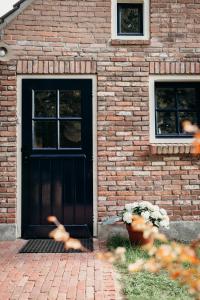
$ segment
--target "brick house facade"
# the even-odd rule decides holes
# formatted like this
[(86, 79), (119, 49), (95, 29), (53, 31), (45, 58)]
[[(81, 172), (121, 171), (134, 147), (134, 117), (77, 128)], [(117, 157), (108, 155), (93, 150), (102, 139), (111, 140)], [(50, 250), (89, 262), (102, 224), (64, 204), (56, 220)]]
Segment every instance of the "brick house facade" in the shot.
[[(0, 209), (0, 230), (3, 238), (21, 236), (20, 220), (21, 216), (21, 172), (20, 161), (21, 150), (20, 79), (25, 78), (64, 78), (68, 76), (80, 78), (85, 75), (91, 76), (96, 84), (93, 94), (97, 100), (96, 121), (93, 117), (93, 165), (94, 223), (94, 234), (97, 235), (97, 225), (108, 216), (112, 216), (122, 209), (125, 203), (146, 200), (167, 209), (172, 221), (200, 221), (200, 169), (199, 158), (190, 156), (190, 138), (155, 138), (155, 128), (154, 111), (151, 91), (155, 82), (200, 82), (200, 2), (193, 0), (151, 0), (148, 7), (149, 21), (146, 29), (150, 36), (144, 39), (136, 38), (132, 39), (128, 37), (124, 39), (112, 36), (111, 16), (113, 7), (110, 0), (41, 0), (29, 1), (21, 1), (16, 9), (2, 20), (0, 45), (8, 49), (7, 58), (1, 58), (0, 67)], [(141, 3), (145, 1), (135, 1)]]

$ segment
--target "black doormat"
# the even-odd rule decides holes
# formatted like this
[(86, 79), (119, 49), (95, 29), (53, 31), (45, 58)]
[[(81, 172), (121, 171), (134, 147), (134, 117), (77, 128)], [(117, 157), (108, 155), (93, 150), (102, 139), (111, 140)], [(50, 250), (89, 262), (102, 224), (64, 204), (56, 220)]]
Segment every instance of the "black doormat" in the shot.
[(57, 242), (53, 240), (49, 239), (32, 239), (27, 242), (19, 251), (19, 253), (78, 253), (89, 252), (93, 251), (93, 241), (90, 237), (90, 239), (79, 239), (82, 244), (87, 250), (85, 251), (71, 249), (69, 250), (65, 250), (64, 248), (64, 244), (60, 242)]

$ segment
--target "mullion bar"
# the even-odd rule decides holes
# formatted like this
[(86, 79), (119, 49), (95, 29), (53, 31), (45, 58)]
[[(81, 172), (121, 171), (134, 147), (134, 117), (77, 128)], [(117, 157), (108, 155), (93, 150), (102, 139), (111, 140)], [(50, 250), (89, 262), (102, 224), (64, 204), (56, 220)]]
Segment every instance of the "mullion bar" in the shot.
[(55, 117), (35, 117), (33, 118), (32, 119), (32, 120), (37, 121), (55, 121), (58, 119)]
[(139, 13), (140, 27), (140, 32), (143, 36), (144, 32), (144, 21), (145, 23), (144, 16), (144, 4), (142, 4), (142, 5), (139, 9)]
[(168, 134), (156, 134), (156, 138), (190, 138), (193, 136), (190, 134), (184, 134), (182, 133), (178, 135), (176, 134), (170, 134), (172, 135)]
[(61, 117), (58, 119), (62, 121), (63, 119), (64, 121), (67, 120), (76, 120), (74, 121), (78, 120), (82, 120), (82, 117), (72, 117), (68, 116), (70, 117)]
[(178, 95), (177, 88), (175, 88), (175, 98), (176, 112), (175, 110), (176, 118), (176, 133), (179, 134), (180, 134), (179, 126), (179, 122), (178, 109)]
[(196, 113), (196, 111), (195, 110), (183, 109), (178, 110), (180, 109), (175, 110), (177, 109), (161, 109), (157, 108), (156, 111), (159, 112), (177, 112), (175, 111), (181, 112), (192, 113)]
[[(200, 89), (196, 88), (198, 89), (195, 89), (195, 101), (196, 109), (197, 123), (199, 127), (200, 125)], [(198, 104), (198, 100), (199, 98), (199, 102)]]
[(34, 117), (36, 118), (32, 118), (32, 120), (37, 121), (51, 121), (62, 120), (60, 121), (65, 120), (82, 120), (82, 117), (58, 117), (60, 118), (54, 117)]
[(157, 108), (158, 104), (157, 97), (156, 88), (156, 84), (154, 87), (155, 102), (155, 109), (156, 107), (154, 119), (155, 119), (155, 132), (157, 136), (158, 134), (158, 129), (157, 114)]
[(32, 129), (31, 127), (32, 137), (32, 141), (31, 141), (32, 143), (32, 147), (30, 148), (33, 148), (35, 144), (35, 125), (34, 118), (35, 112), (34, 114), (35, 110), (35, 92), (32, 88), (32, 120), (31, 125)]

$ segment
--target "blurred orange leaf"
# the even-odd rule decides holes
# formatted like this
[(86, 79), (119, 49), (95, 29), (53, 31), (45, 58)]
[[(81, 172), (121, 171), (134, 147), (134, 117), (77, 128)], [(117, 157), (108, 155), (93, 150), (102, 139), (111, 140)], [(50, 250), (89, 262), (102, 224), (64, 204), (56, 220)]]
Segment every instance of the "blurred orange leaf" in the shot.
[(192, 142), (193, 148), (192, 152), (195, 156), (196, 155), (200, 154), (200, 132), (197, 132), (194, 136), (195, 139), (193, 143)]
[(66, 231), (64, 226), (60, 224), (56, 217), (54, 216), (50, 216), (46, 219), (48, 219), (48, 221), (53, 223), (58, 227), (49, 233), (49, 237), (53, 239), (58, 242), (63, 242), (66, 250), (71, 249), (85, 251), (87, 251), (87, 248), (86, 250), (78, 239), (71, 238), (69, 233)]
[(192, 133), (194, 133), (198, 131), (198, 126), (191, 123), (190, 121), (186, 120), (184, 121), (183, 121), (182, 125), (185, 132)]
[(66, 250), (71, 249), (84, 251), (86, 250), (78, 239), (70, 238), (64, 243), (64, 246)]

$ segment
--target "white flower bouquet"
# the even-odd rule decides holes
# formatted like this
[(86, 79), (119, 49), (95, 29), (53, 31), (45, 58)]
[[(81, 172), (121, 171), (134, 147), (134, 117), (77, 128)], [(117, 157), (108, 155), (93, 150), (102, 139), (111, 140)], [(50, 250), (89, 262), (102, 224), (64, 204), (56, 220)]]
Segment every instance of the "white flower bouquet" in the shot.
[(154, 226), (159, 227), (169, 228), (169, 218), (165, 209), (161, 208), (160, 208), (156, 205), (151, 204), (150, 202), (144, 201), (142, 202), (136, 202), (128, 204), (125, 205), (125, 208), (122, 213), (122, 220), (127, 224), (131, 224), (132, 222), (132, 216), (135, 215), (139, 215), (143, 217), (146, 221), (147, 222), (151, 222)]

